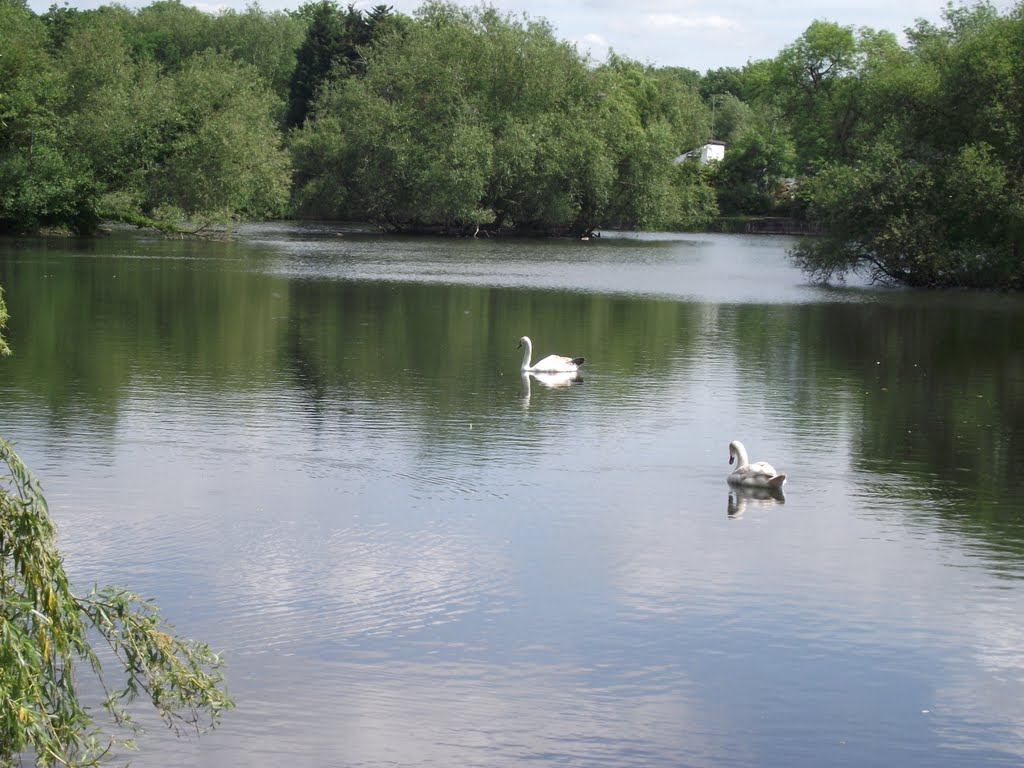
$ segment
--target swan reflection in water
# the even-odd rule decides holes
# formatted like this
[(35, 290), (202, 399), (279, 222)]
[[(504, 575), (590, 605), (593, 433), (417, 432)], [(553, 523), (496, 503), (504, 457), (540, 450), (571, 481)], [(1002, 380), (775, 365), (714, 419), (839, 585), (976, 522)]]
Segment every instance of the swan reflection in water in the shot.
[(584, 382), (582, 377), (577, 371), (565, 372), (553, 372), (521, 371), (521, 377), (523, 405), (528, 406), (531, 395), (531, 379), (535, 379), (539, 383), (548, 388), (562, 388)]
[(737, 519), (743, 516), (748, 507), (757, 507), (764, 508), (785, 503), (785, 496), (781, 488), (773, 488), (734, 486), (729, 489), (727, 505), (727, 514), (729, 518)]

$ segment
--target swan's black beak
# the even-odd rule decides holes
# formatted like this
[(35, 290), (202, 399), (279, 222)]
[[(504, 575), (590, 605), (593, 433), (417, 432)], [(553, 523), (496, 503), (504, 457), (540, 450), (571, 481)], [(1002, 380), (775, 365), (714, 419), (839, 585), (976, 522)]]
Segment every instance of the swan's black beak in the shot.
[(735, 457), (733, 456), (735, 455), (730, 454), (729, 460), (729, 464), (732, 465)]
[(520, 341), (517, 346), (517, 348), (521, 349), (522, 347), (522, 341)]

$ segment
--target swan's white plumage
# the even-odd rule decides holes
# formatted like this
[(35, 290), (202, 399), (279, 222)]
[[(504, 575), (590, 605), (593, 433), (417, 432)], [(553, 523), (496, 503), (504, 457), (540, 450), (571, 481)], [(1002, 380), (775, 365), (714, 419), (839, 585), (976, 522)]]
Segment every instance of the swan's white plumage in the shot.
[(740, 441), (734, 440), (729, 445), (729, 461), (731, 465), (735, 459), (737, 464), (736, 468), (727, 478), (729, 484), (739, 486), (781, 489), (786, 481), (786, 475), (778, 473), (773, 466), (765, 462), (749, 463), (745, 447)]
[(538, 372), (575, 372), (584, 364), (584, 357), (573, 358), (556, 355), (550, 355), (531, 365), (532, 349), (532, 342), (528, 336), (522, 336), (519, 341), (519, 348), (525, 348), (521, 367), (521, 371)]

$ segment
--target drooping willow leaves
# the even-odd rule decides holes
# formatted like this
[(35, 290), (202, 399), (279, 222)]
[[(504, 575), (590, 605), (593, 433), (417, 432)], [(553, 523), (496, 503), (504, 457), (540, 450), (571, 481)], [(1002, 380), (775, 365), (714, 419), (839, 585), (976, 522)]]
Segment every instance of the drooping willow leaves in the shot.
[[(98, 765), (113, 758), (115, 745), (132, 746), (131, 737), (139, 730), (127, 709), (137, 699), (148, 699), (164, 722), (178, 734), (188, 731), (200, 733), (217, 725), (222, 711), (234, 705), (225, 691), (221, 657), (202, 643), (176, 636), (153, 602), (120, 587), (97, 587), (80, 597), (71, 588), (56, 541), (56, 532), (39, 482), (6, 440), (0, 437), (0, 765), (13, 765), (20, 755), (31, 754), (39, 765)], [(80, 693), (80, 675), (92, 673), (104, 695), (94, 702), (85, 700)], [(89, 639), (98, 635), (106, 642), (116, 663), (104, 666)]]

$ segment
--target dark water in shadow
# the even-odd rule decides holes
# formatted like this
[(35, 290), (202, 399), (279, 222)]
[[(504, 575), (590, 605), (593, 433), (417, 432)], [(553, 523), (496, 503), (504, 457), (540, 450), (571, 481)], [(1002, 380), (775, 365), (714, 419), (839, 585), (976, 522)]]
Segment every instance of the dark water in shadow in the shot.
[[(252, 226), (230, 244), (171, 242), (120, 233), (101, 241), (0, 243), (0, 282), (6, 291), (15, 356), (0, 363), (0, 428), (42, 479), (75, 582), (124, 583), (156, 599), (179, 630), (225, 650), (236, 708), (209, 737), (178, 743), (154, 724), (131, 761), (140, 766), (500, 765), (903, 766), (1019, 765), (1024, 759), (1024, 446), (1024, 303), (1015, 297), (808, 286), (785, 259), (783, 238), (679, 235), (533, 243), (394, 239), (308, 226)], [(736, 438), (790, 476), (783, 499), (729, 495), (727, 443)], [(538, 354), (586, 355), (581, 381), (522, 380), (516, 340), (530, 334)]]

